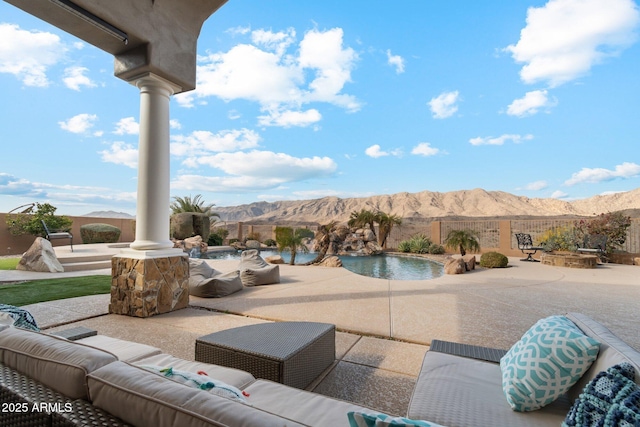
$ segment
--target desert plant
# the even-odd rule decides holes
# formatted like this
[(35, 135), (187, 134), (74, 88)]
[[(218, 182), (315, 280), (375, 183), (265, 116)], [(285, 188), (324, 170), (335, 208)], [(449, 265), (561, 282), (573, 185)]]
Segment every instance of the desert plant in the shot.
[(189, 196), (181, 197), (174, 197), (174, 202), (170, 203), (170, 208), (173, 214), (191, 212), (207, 214), (210, 217), (219, 217), (218, 213), (213, 212), (214, 204), (205, 205), (205, 203), (200, 194), (199, 194), (194, 197)]
[(616, 249), (625, 243), (626, 239), (627, 231), (631, 224), (631, 218), (625, 215), (621, 212), (603, 213), (592, 219), (588, 220), (584, 219), (576, 221), (575, 225), (576, 233), (576, 237), (580, 243), (585, 235), (592, 234), (604, 235), (607, 236), (606, 253), (610, 254)]
[(263, 242), (266, 246), (270, 247), (274, 247), (278, 245), (277, 244), (275, 240), (273, 239), (267, 239)]
[(404, 241), (399, 242), (397, 250), (400, 252), (408, 253), (411, 249), (410, 243), (408, 240), (404, 240)]
[(99, 223), (93, 223), (80, 226), (80, 232), (82, 240), (84, 244), (101, 243), (117, 243), (120, 237), (121, 231), (118, 227), (109, 224)]
[(374, 222), (376, 221), (376, 214), (371, 211), (362, 208), (360, 212), (354, 211), (350, 214), (350, 218), (347, 223), (349, 227), (354, 228), (363, 228), (368, 226), (375, 236)]
[(262, 241), (261, 234), (258, 232), (251, 232), (250, 234), (249, 232), (245, 239), (245, 243), (248, 240), (254, 240), (260, 242)]
[(6, 214), (6, 222), (9, 232), (13, 235), (21, 235), (30, 234), (36, 236), (45, 236), (45, 232), (41, 221), (45, 222), (51, 231), (70, 231), (73, 222), (69, 217), (55, 215), (56, 207), (48, 203), (34, 203), (31, 207), (17, 214)]
[(429, 252), (429, 248), (432, 244), (432, 242), (429, 238), (422, 234), (416, 234), (409, 239), (410, 253), (425, 254)]
[(472, 230), (451, 230), (444, 241), (445, 246), (452, 249), (459, 249), (461, 256), (466, 255), (466, 251), (480, 252), (480, 244), (478, 238)]
[(217, 227), (212, 229), (208, 239), (208, 246), (220, 246), (224, 243), (224, 239), (228, 236), (229, 232), (226, 228)]
[(396, 215), (390, 215), (379, 210), (374, 216), (374, 220), (378, 223), (379, 227), (379, 231), (378, 242), (381, 247), (384, 247), (387, 239), (392, 229), (396, 225), (402, 225), (402, 218)]
[(565, 226), (561, 227), (555, 227), (548, 230), (539, 237), (540, 244), (546, 252), (557, 251), (575, 251), (576, 247), (576, 240), (574, 227), (569, 226)]
[(480, 266), (487, 268), (503, 268), (507, 267), (508, 263), (508, 258), (504, 255), (498, 252), (488, 252), (481, 255), (480, 262)]
[(429, 254), (435, 254), (440, 255), (445, 253), (445, 249), (444, 246), (434, 243), (429, 246)]

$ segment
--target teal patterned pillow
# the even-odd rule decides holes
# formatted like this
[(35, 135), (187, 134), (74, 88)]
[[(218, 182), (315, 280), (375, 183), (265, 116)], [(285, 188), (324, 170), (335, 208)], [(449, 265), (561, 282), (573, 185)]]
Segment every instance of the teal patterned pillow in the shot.
[(533, 411), (551, 403), (572, 387), (589, 368), (598, 355), (599, 342), (587, 336), (565, 316), (552, 316), (540, 320), (526, 332), (523, 336), (505, 355), (500, 362), (503, 390), (512, 409), (516, 411)]
[(385, 414), (377, 413), (371, 413), (359, 411), (352, 411), (347, 413), (349, 423), (350, 427), (403, 427), (407, 426), (428, 427), (443, 427), (438, 424), (420, 420), (413, 420), (402, 417), (393, 417)]

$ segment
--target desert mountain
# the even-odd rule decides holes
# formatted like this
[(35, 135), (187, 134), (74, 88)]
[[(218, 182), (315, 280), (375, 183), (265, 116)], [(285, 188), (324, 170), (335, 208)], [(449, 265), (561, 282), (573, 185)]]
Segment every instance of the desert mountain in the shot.
[(319, 199), (299, 201), (260, 202), (233, 207), (216, 207), (215, 210), (223, 221), (264, 222), (301, 222), (324, 223), (333, 220), (346, 223), (351, 212), (363, 209), (374, 211), (379, 210), (389, 214), (394, 214), (406, 219), (419, 219), (453, 217), (466, 217), (589, 216), (596, 214), (621, 210), (631, 210), (640, 208), (640, 188), (626, 192), (599, 196), (573, 201), (566, 201), (550, 198), (530, 198), (499, 191), (487, 191), (482, 189), (464, 190), (444, 193), (427, 191), (416, 193), (401, 193), (360, 198), (347, 198), (327, 197)]
[(84, 217), (108, 218), (117, 218), (132, 219), (136, 217), (123, 212), (118, 212), (110, 210), (108, 211), (95, 211), (82, 215)]

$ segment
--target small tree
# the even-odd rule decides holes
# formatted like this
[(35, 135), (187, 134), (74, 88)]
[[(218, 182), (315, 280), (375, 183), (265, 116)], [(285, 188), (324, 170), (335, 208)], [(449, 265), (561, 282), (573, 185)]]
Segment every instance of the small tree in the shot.
[(380, 246), (384, 247), (387, 239), (391, 232), (392, 228), (396, 225), (402, 225), (402, 218), (396, 215), (390, 215), (379, 210), (375, 215), (375, 220), (379, 225), (379, 232), (378, 241)]
[(308, 248), (303, 243), (306, 233), (306, 229), (298, 229), (294, 230), (290, 227), (281, 227), (277, 226), (275, 231), (276, 237), (276, 241), (279, 252), (282, 252), (287, 249), (290, 251), (291, 258), (289, 264), (294, 265), (297, 252), (299, 250), (303, 252), (308, 252)]
[(371, 231), (375, 234), (374, 223), (376, 220), (376, 214), (369, 210), (361, 209), (361, 212), (354, 211), (350, 214), (350, 218), (348, 221), (348, 226), (354, 228), (358, 228), (369, 227)]
[(445, 246), (454, 250), (458, 248), (462, 257), (465, 255), (467, 250), (468, 251), (480, 252), (480, 245), (477, 237), (472, 230), (451, 230), (444, 241)]
[(41, 220), (45, 222), (51, 231), (70, 231), (73, 222), (68, 216), (58, 216), (54, 214), (57, 208), (48, 203), (36, 203), (22, 213), (14, 214), (7, 214), (6, 218), (6, 222), (9, 232), (13, 235), (22, 235), (29, 234), (44, 237), (45, 233)]
[(589, 234), (593, 235), (597, 234), (607, 236), (606, 251), (609, 254), (626, 242), (627, 230), (631, 224), (631, 218), (625, 215), (621, 212), (602, 213), (596, 217), (588, 220), (583, 219), (575, 222), (576, 236), (578, 239), (582, 239)]
[(202, 199), (202, 195), (199, 194), (194, 197), (189, 196), (181, 197), (174, 197), (174, 202), (170, 203), (170, 207), (172, 214), (183, 213), (188, 213), (190, 212), (207, 214), (210, 217), (219, 217), (218, 213), (213, 212), (214, 204), (205, 205), (205, 203)]

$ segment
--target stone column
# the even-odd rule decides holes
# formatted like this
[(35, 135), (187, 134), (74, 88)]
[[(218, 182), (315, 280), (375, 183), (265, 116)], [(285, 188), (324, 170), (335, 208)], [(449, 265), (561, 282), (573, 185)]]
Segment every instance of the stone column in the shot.
[(188, 290), (189, 269), (188, 255), (179, 249), (173, 249), (173, 244), (169, 237), (170, 233), (169, 213), (170, 209), (170, 143), (169, 109), (170, 97), (178, 88), (162, 78), (147, 74), (132, 81), (140, 90), (140, 120), (137, 209), (135, 241), (112, 259), (112, 277), (110, 313), (123, 314), (138, 317), (147, 317), (187, 307), (190, 296)]

